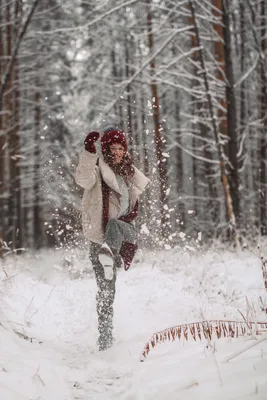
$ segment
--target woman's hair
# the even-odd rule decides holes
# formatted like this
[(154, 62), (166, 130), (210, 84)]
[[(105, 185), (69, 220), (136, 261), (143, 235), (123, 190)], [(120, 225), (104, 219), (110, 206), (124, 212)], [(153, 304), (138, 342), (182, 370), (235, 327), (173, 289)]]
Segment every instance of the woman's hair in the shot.
[(114, 162), (113, 156), (110, 150), (110, 146), (107, 146), (107, 151), (103, 154), (104, 160), (109, 166), (113, 171), (114, 173), (122, 176), (126, 178), (131, 177), (133, 176), (135, 172), (131, 157), (130, 156), (128, 152), (125, 152), (123, 157), (121, 163), (118, 164)]

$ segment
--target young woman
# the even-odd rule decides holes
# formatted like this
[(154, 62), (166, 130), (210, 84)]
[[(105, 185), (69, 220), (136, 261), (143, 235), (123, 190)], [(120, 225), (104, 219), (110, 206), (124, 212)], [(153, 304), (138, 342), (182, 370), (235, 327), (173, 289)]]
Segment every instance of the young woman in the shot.
[(84, 190), (82, 205), (82, 218), (84, 235), (90, 242), (90, 257), (95, 274), (98, 290), (96, 298), (97, 306), (99, 338), (98, 339), (99, 350), (104, 350), (110, 347), (114, 341), (112, 333), (113, 329), (113, 306), (115, 294), (116, 268), (123, 267), (126, 271), (130, 266), (137, 248), (137, 236), (134, 221), (138, 213), (138, 198), (145, 188), (149, 180), (134, 166), (129, 155), (125, 133), (114, 128), (107, 128), (101, 138), (101, 155), (97, 154), (95, 143), (101, 135), (97, 132), (89, 132), (84, 142), (85, 149), (82, 153), (76, 171), (76, 181)]

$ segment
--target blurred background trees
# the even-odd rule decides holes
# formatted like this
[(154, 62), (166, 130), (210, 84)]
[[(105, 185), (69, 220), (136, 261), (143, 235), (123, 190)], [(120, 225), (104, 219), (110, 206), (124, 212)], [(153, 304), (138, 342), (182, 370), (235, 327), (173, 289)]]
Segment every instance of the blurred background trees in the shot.
[[(266, 150), (267, 120), (266, 116), (267, 94), (266, 59), (266, 0), (231, 1), (227, 0), (162, 0), (91, 0), (47, 0), (43, 1), (23, 0), (0, 0), (0, 66), (1, 84), (0, 145), (0, 238), (3, 248), (17, 249), (23, 247), (37, 248), (53, 245), (61, 246), (66, 241), (78, 245), (80, 238), (80, 220), (79, 211), (81, 191), (74, 183), (74, 172), (85, 135), (90, 130), (102, 130), (114, 123), (127, 133), (131, 154), (135, 162), (151, 179), (151, 183), (142, 200), (139, 222), (141, 234), (147, 245), (174, 245), (184, 240), (206, 241), (216, 238), (231, 240), (239, 236), (248, 238), (267, 234), (266, 208), (267, 204)], [(15, 60), (9, 72), (11, 57)]]

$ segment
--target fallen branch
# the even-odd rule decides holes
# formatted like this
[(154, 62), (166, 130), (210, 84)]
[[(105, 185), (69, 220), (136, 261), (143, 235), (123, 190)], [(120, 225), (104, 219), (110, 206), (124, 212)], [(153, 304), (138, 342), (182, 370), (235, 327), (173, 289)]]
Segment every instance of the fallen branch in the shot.
[(267, 340), (267, 336), (263, 337), (262, 339), (258, 340), (254, 343), (239, 351), (234, 353), (223, 362), (227, 362), (242, 354), (250, 349), (266, 340)]
[(43, 304), (38, 308), (40, 309), (36, 309), (36, 311), (29, 317), (27, 322), (28, 322), (39, 312), (41, 308), (45, 306), (46, 302), (47, 304), (55, 288), (55, 285), (54, 285), (51, 290), (48, 296), (45, 300)]
[(8, 277), (8, 275), (4, 268), (5, 267), (2, 267), (2, 271), (3, 271), (6, 277), (7, 279)]
[(33, 375), (33, 379), (38, 378), (42, 385), (45, 386), (45, 384), (41, 377), (40, 378), (39, 372), (40, 366), (39, 364), (36, 372), (34, 376)]
[(22, 332), (21, 332), (14, 330), (13, 330), (15, 334), (16, 334), (23, 339), (30, 342), (31, 343), (33, 343), (35, 340), (38, 344), (42, 344), (44, 342), (36, 339), (37, 338), (31, 337), (30, 337)]
[(33, 337), (30, 337), (25, 334), (21, 332), (15, 331), (14, 329), (14, 331), (17, 335), (25, 340), (30, 341), (32, 343), (34, 339)]
[(214, 320), (209, 321), (203, 321), (179, 325), (165, 329), (165, 330), (155, 333), (144, 346), (140, 361), (144, 361), (151, 349), (152, 349), (158, 344), (171, 341), (185, 339), (187, 342), (191, 337), (194, 341), (206, 339), (211, 340), (212, 336), (219, 338), (224, 338), (228, 337), (237, 338), (240, 336), (247, 336), (251, 335), (252, 329), (256, 335), (267, 332), (267, 322), (232, 321)]

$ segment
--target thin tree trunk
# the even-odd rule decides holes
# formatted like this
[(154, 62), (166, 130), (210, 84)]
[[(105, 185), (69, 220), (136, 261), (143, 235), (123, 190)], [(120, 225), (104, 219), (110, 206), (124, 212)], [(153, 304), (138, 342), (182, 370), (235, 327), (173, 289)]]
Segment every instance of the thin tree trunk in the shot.
[[(176, 148), (176, 170), (177, 182), (178, 196), (182, 197), (184, 189), (183, 162), (183, 155), (181, 145), (182, 144), (181, 137), (181, 133), (177, 132), (175, 141), (180, 144)], [(186, 227), (185, 207), (183, 197), (178, 202), (178, 209), (179, 221), (178, 225), (179, 229), (185, 231)], [(175, 120), (178, 126), (180, 126), (180, 119), (181, 119), (180, 115), (179, 98), (179, 94), (178, 90), (175, 90)]]
[[(12, 118), (14, 109), (13, 92), (14, 94), (14, 72), (11, 68), (5, 87), (6, 91), (5, 96), (2, 97), (6, 108), (6, 112), (4, 128), (8, 133), (6, 136), (7, 143), (6, 178), (6, 186), (7, 190), (6, 194), (8, 201), (8, 203), (5, 208), (7, 212), (7, 225), (5, 229), (5, 240), (13, 250), (16, 247), (15, 242), (16, 222), (14, 212), (14, 194), (13, 196), (14, 184), (13, 179), (15, 174), (14, 171), (14, 164), (13, 160), (14, 156), (13, 131), (14, 127)], [(13, 33), (12, 26), (11, 4), (6, 4), (6, 18), (7, 24), (6, 33), (6, 54), (9, 61), (12, 56)]]
[(224, 41), (225, 63), (225, 70), (227, 82), (226, 88), (227, 110), (227, 120), (229, 141), (228, 150), (230, 164), (229, 173), (229, 183), (233, 205), (233, 209), (236, 220), (237, 227), (239, 226), (240, 218), (240, 203), (239, 182), (239, 178), (238, 149), (237, 124), (237, 115), (235, 94), (234, 85), (234, 80), (233, 59), (231, 47), (231, 37), (230, 18), (229, 11), (230, 9), (228, 0), (224, 0), (223, 5)]
[[(199, 175), (200, 161), (197, 160), (196, 157), (193, 157), (192, 162), (192, 172), (193, 194), (193, 199), (194, 205), (193, 203), (194, 217), (198, 217), (198, 202), (197, 200), (199, 183)], [(195, 100), (194, 95), (190, 96), (193, 104), (192, 114), (196, 115), (202, 107), (202, 102)], [(194, 62), (194, 68), (193, 75), (197, 77), (196, 65), (199, 60), (199, 52), (195, 52), (191, 55)], [(196, 49), (197, 45), (197, 40), (196, 35), (191, 35), (191, 47)], [(192, 148), (195, 149), (197, 148), (198, 141), (195, 135), (193, 135), (192, 142)], [(198, 84), (198, 80), (193, 78), (192, 85), (192, 89), (196, 88)], [(199, 121), (196, 125), (200, 130), (201, 134), (203, 130), (203, 125)], [(191, 15), (189, 19), (189, 24), (192, 25), (193, 23)], [(192, 125), (194, 128), (194, 123)], [(203, 131), (204, 135), (205, 137), (205, 133)]]
[[(213, 24), (214, 29), (217, 35), (214, 45), (215, 57), (217, 65), (216, 74), (216, 78), (222, 83), (222, 87), (225, 87), (225, 62), (224, 41), (223, 20), (222, 22), (223, 16), (223, 0), (212, 0), (213, 5), (215, 6), (217, 10), (213, 9), (213, 13), (216, 18), (217, 22)], [(219, 130), (221, 134), (227, 136), (228, 132), (227, 115), (226, 111), (227, 109), (227, 104), (226, 95), (220, 97), (220, 103), (221, 107), (218, 108)]]
[[(143, 110), (142, 112), (142, 126), (143, 124), (142, 131), (142, 136), (141, 138), (142, 142), (144, 165), (144, 174), (148, 177), (150, 173), (149, 168), (149, 158), (147, 146), (147, 136), (146, 129), (145, 114)], [(149, 224), (150, 221), (151, 223), (151, 206), (150, 208), (151, 202), (151, 191), (149, 185), (145, 192), (143, 197), (141, 197), (141, 202), (145, 204), (144, 205), (145, 222)], [(145, 107), (144, 102), (144, 95), (142, 91), (141, 96), (141, 101), (144, 107)], [(142, 109), (144, 110), (145, 108)]]
[[(40, 249), (42, 241), (41, 218), (40, 193), (40, 130), (41, 116), (40, 101), (41, 97), (40, 92), (36, 92), (35, 95), (35, 136), (34, 141), (35, 145), (34, 154), (34, 194), (33, 217), (33, 228), (34, 236), (35, 248)], [(36, 86), (38, 87), (38, 83)]]
[[(240, 223), (245, 231), (248, 227), (250, 230), (254, 228), (254, 220), (256, 219), (257, 209), (257, 205), (251, 201), (250, 197), (246, 195), (252, 192), (257, 193), (257, 182), (254, 178), (258, 173), (258, 166), (252, 161), (255, 157), (254, 153), (258, 151), (253, 144), (254, 140), (253, 132), (250, 127), (249, 122), (252, 117), (253, 110), (250, 106), (250, 98), (251, 94), (249, 90), (249, 83), (244, 78), (240, 85), (239, 100), (240, 98), (240, 119), (239, 123), (240, 135), (240, 141), (242, 141), (245, 134), (247, 138), (247, 141), (244, 140), (243, 145), (243, 153), (240, 159), (240, 168), (244, 168), (244, 185), (245, 189), (244, 196), (242, 196), (242, 206), (244, 210), (250, 210), (250, 213), (243, 213), (243, 217)], [(240, 31), (240, 68), (241, 76), (244, 76), (247, 67), (246, 60), (246, 43), (250, 36), (249, 31), (247, 28), (248, 21), (246, 9), (244, 2), (240, 2), (239, 9)], [(247, 167), (243, 164), (248, 160), (249, 160)], [(253, 91), (251, 96), (254, 96)]]
[(6, 69), (6, 71), (3, 76), (2, 83), (0, 87), (0, 100), (2, 99), (4, 92), (9, 80), (9, 77), (12, 71), (13, 65), (16, 59), (19, 48), (22, 40), (26, 32), (32, 18), (35, 10), (40, 0), (35, 0), (27, 17), (25, 21), (19, 34), (13, 49), (12, 55)]
[[(129, 139), (129, 143), (130, 153), (133, 159), (134, 159), (134, 150), (133, 131), (132, 114), (131, 93), (131, 85), (129, 84), (126, 89), (127, 97), (126, 95), (127, 107), (127, 123), (129, 135), (128, 134)], [(130, 62), (129, 51), (129, 45), (128, 36), (127, 38), (128, 33), (126, 31), (125, 36), (125, 74), (127, 79), (129, 79), (130, 75), (130, 71), (129, 66)]]
[[(193, 188), (194, 204), (195, 218), (198, 218), (199, 213), (211, 222), (218, 226), (219, 220), (219, 212), (217, 188), (215, 178), (216, 174), (210, 162), (206, 161), (202, 162), (195, 157), (193, 157)], [(198, 99), (196, 100), (192, 95), (192, 100), (195, 101), (195, 108), (194, 112), (200, 119), (196, 125), (199, 131), (199, 135), (203, 141), (205, 138), (209, 139), (209, 131), (206, 125), (201, 121), (201, 117), (207, 108), (207, 101)], [(199, 203), (198, 199), (199, 193), (200, 180), (203, 180), (203, 184), (209, 189), (203, 193), (210, 199), (205, 202), (205, 206), (199, 207)], [(213, 160), (213, 155), (208, 146), (206, 144), (203, 151), (205, 159), (209, 160)], [(194, 135), (192, 141), (192, 147), (196, 148), (204, 143), (201, 141)], [(194, 52), (192, 56), (195, 65), (201, 63), (199, 52)], [(198, 44), (196, 35), (191, 35), (191, 44), (192, 48), (197, 48)], [(197, 88), (199, 84), (198, 78), (193, 81), (192, 88)], [(207, 236), (212, 236), (214, 232), (213, 233), (210, 229), (206, 232)], [(189, 21), (190, 25), (195, 24), (191, 17)], [(198, 76), (197, 66), (195, 68), (194, 75)]]
[[(115, 81), (119, 80), (119, 76), (118, 69), (116, 63), (116, 54), (114, 49), (112, 49), (111, 52), (112, 71)], [(118, 106), (116, 102), (116, 104), (114, 104), (115, 115), (119, 115), (120, 125), (122, 129), (123, 126), (123, 113), (121, 104), (120, 102)]]
[[(140, 146), (140, 139), (139, 132), (138, 117), (137, 108), (136, 110), (138, 98), (136, 91), (134, 90), (135, 88), (134, 83), (132, 83), (132, 105), (133, 103), (132, 110), (132, 130), (134, 146), (134, 149), (137, 149), (134, 154), (134, 159), (139, 167), (141, 163)], [(131, 34), (131, 39), (130, 44), (131, 54), (136, 54), (136, 49), (135, 40), (133, 36)], [(134, 74), (135, 70), (134, 65), (133, 66), (130, 72), (131, 72), (131, 76)]]
[[(177, 193), (178, 197), (176, 212), (179, 218), (174, 220), (178, 231), (186, 231), (186, 218), (185, 205), (183, 197), (184, 191), (184, 167), (182, 145), (182, 135), (181, 131), (177, 130), (175, 136), (175, 142), (179, 144), (175, 149), (175, 157), (176, 161), (175, 168), (175, 173), (177, 180)], [(177, 127), (181, 126), (180, 104), (181, 100), (179, 90), (175, 88), (174, 92), (174, 96), (173, 100), (174, 104), (174, 114), (175, 122)], [(175, 23), (176, 17), (175, 13), (170, 17), (171, 21), (171, 28), (175, 30)], [(172, 45), (172, 50), (173, 57), (174, 59), (177, 55), (176, 45)]]
[[(143, 161), (144, 173), (146, 176), (150, 176), (149, 159), (147, 140), (147, 127), (145, 109), (145, 95), (143, 85), (140, 88), (140, 103), (141, 109), (140, 116), (141, 122), (140, 120), (141, 132), (141, 141), (142, 145), (140, 147), (140, 151), (143, 150)], [(145, 222), (149, 224), (151, 221), (151, 210), (150, 203), (151, 195), (150, 184), (144, 194), (141, 198), (141, 203), (144, 203)], [(138, 48), (140, 64), (142, 64), (142, 52), (138, 44)], [(141, 80), (142, 78), (142, 72), (141, 74)]]
[[(16, 151), (15, 170), (15, 176), (16, 174), (15, 183), (16, 207), (17, 222), (17, 226), (18, 232), (16, 245), (19, 248), (23, 247), (24, 233), (23, 207), (22, 206), (21, 169), (19, 165), (21, 149), (20, 148), (20, 134), (19, 136), (20, 128), (20, 85), (19, 64), (17, 59), (15, 66), (15, 111), (14, 115), (16, 132), (15, 134), (14, 143)], [(22, 0), (16, 2), (15, 6), (16, 24), (15, 26), (17, 34), (18, 34), (22, 16)]]
[[(20, 159), (19, 126), (19, 75), (18, 71), (19, 65), (17, 60), (15, 60), (13, 66), (12, 72), (9, 77), (10, 79), (10, 83), (11, 91), (8, 97), (10, 96), (10, 104), (9, 108), (11, 117), (9, 121), (8, 147), (9, 153), (9, 168), (10, 176), (9, 180), (10, 184), (9, 199), (9, 210), (10, 226), (12, 226), (12, 231), (9, 239), (12, 243), (12, 248), (16, 249), (21, 247), (21, 240), (22, 238), (20, 229), (21, 219), (21, 196), (20, 173), (19, 163)], [(12, 45), (16, 40), (16, 36), (18, 32), (20, 16), (20, 3), (19, 1), (14, 4), (14, 11), (12, 14), (15, 19), (14, 27), (10, 26), (11, 32), (10, 31), (11, 39), (11, 47), (9, 50), (10, 56), (12, 52)]]
[[(5, 152), (6, 154), (5, 145), (5, 135), (2, 133), (4, 128), (4, 110), (3, 102), (0, 98), (0, 130), (2, 134), (0, 136), (0, 259), (3, 255), (3, 248), (5, 221), (4, 201), (5, 183), (6, 175), (5, 168)], [(3, 31), (4, 30), (0, 29), (0, 80), (2, 81), (3, 76), (5, 67), (4, 62), (4, 36)], [(0, 20), (5, 21), (3, 10), (2, 0), (0, 0)]]
[[(166, 209), (167, 204), (167, 180), (166, 165), (164, 161), (163, 150), (163, 139), (161, 130), (160, 119), (160, 111), (158, 91), (157, 85), (153, 77), (156, 68), (155, 59), (153, 58), (150, 62), (151, 75), (152, 79), (151, 83), (152, 101), (152, 109), (154, 125), (154, 138), (156, 149), (156, 155), (158, 172), (160, 188), (160, 204), (161, 224), (160, 233), (164, 239), (168, 237), (169, 226)], [(153, 52), (153, 42), (152, 23), (151, 4), (151, 0), (147, 0), (147, 15), (148, 37), (148, 44), (149, 50), (152, 55)]]
[(266, 210), (267, 192), (266, 181), (267, 169), (266, 165), (267, 145), (266, 140), (267, 118), (266, 114), (267, 90), (266, 57), (266, 37), (265, 39), (266, 31), (266, 12), (264, 0), (259, 3), (260, 11), (262, 22), (260, 26), (260, 32), (261, 36), (260, 40), (258, 39), (256, 27), (257, 16), (250, 0), (246, 0), (250, 11), (251, 23), (251, 28), (255, 44), (255, 49), (258, 53), (260, 62), (260, 75), (261, 79), (260, 88), (260, 116), (262, 125), (261, 134), (259, 141), (259, 173), (256, 175), (259, 180), (259, 196), (258, 200), (259, 208), (259, 225), (261, 233), (265, 235), (267, 234)]
[[(242, 1), (239, 6), (240, 22), (240, 63), (241, 77), (245, 72), (245, 44), (246, 40), (245, 17), (245, 9), (244, 4)], [(245, 135), (245, 128), (247, 121), (247, 108), (246, 87), (246, 83), (244, 79), (240, 86), (240, 92), (239, 96), (240, 100), (240, 118), (239, 125), (241, 140), (243, 135)], [(245, 169), (244, 174), (245, 172), (244, 181), (246, 192), (250, 186), (250, 181), (249, 176), (252, 172), (247, 170), (249, 169)], [(247, 153), (245, 142), (244, 144), (243, 157), (241, 161), (244, 165), (245, 154)], [(245, 209), (247, 209), (248, 201), (245, 200), (244, 203)], [(243, 226), (247, 225), (247, 220), (241, 222)]]
[(267, 182), (266, 178), (267, 172), (267, 141), (266, 137), (267, 133), (267, 115), (266, 111), (267, 103), (267, 90), (266, 67), (266, 62), (265, 60), (267, 55), (266, 50), (267, 49), (266, 36), (267, 31), (266, 28), (266, 7), (265, 0), (262, 0), (260, 13), (261, 15), (260, 39), (261, 43), (261, 51), (264, 58), (261, 64), (261, 94), (260, 115), (262, 126), (261, 132), (260, 147), (260, 209), (261, 235), (267, 235), (267, 214), (266, 210), (267, 204)]
[[(240, 44), (241, 48), (240, 52), (241, 52), (240, 58), (241, 74), (242, 76), (245, 72), (245, 45), (246, 39), (245, 18), (245, 9), (244, 4), (245, 3), (241, 2), (239, 7), (240, 13), (240, 37), (241, 41)], [(243, 80), (240, 86), (240, 125), (243, 126), (245, 125), (246, 117), (246, 97), (245, 99), (246, 87), (245, 80)]]
[(229, 221), (233, 234), (235, 240), (238, 240), (238, 235), (235, 216), (232, 203), (232, 199), (227, 176), (226, 171), (223, 153), (222, 145), (219, 137), (219, 133), (216, 122), (216, 117), (214, 111), (208, 78), (205, 63), (203, 52), (203, 46), (202, 48), (201, 43), (195, 12), (195, 0), (189, 0), (189, 4), (193, 22), (195, 35), (196, 35), (197, 45), (199, 49), (199, 53), (202, 73), (204, 81), (205, 89), (206, 94), (208, 103), (208, 108), (210, 116), (213, 131), (217, 147), (219, 163), (220, 163), (220, 173), (223, 186), (225, 194), (225, 198), (227, 213)]
[[(112, 67), (113, 75), (118, 82), (122, 81), (123, 79), (123, 74), (122, 67), (119, 66), (121, 65), (117, 65), (116, 53), (114, 49), (112, 49), (111, 53), (112, 63)], [(118, 109), (117, 107), (117, 103), (114, 103), (114, 106), (116, 115), (119, 115), (120, 127), (122, 129), (124, 129), (124, 116), (122, 104), (120, 101), (118, 104)]]
[[(214, 54), (216, 62), (216, 78), (221, 84), (218, 90), (221, 91), (219, 101), (220, 107), (218, 107), (217, 112), (219, 135), (223, 135), (225, 138), (228, 134), (227, 105), (225, 89), (226, 84), (225, 81), (225, 56), (224, 47), (223, 16), (223, 0), (212, 0), (212, 3), (215, 8), (213, 8), (213, 12), (216, 22), (212, 25), (216, 33), (216, 39), (214, 43)], [(218, 200), (218, 196), (215, 177), (209, 179), (210, 197)], [(219, 222), (220, 208), (220, 203), (216, 203), (218, 204), (209, 205), (213, 207), (213, 220), (218, 223)], [(210, 176), (215, 174), (211, 165), (207, 163), (206, 168), (206, 174)], [(207, 154), (208, 158), (212, 159), (212, 153)]]

